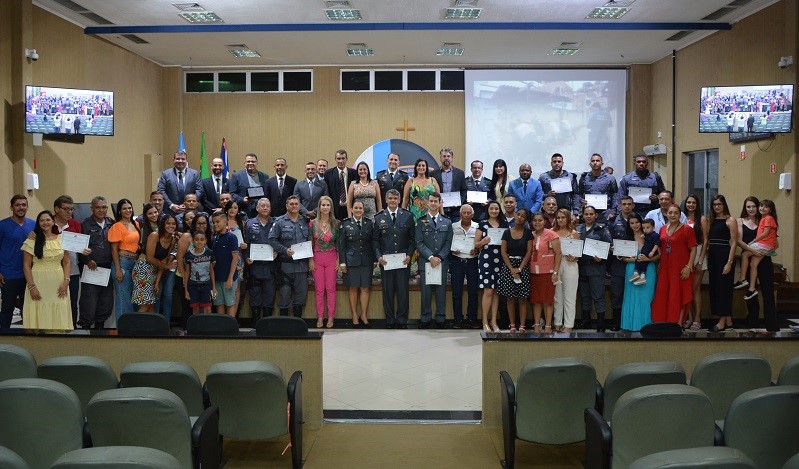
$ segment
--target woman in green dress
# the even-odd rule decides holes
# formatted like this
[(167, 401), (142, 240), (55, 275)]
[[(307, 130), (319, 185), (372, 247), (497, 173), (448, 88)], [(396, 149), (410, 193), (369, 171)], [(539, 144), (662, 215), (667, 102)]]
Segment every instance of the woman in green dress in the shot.
[(417, 221), (427, 213), (427, 199), (430, 193), (435, 192), (441, 192), (436, 180), (429, 176), (428, 165), (425, 159), (419, 159), (415, 162), (413, 177), (407, 181), (404, 188), (403, 203), (403, 208), (407, 209), (414, 215), (414, 221)]

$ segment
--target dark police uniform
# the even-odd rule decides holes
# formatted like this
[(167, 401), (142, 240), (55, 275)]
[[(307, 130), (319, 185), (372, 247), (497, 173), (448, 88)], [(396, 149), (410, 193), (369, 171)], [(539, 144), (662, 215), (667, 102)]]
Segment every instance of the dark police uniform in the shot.
[[(272, 315), (276, 289), (275, 262), (255, 261), (248, 265), (249, 275), (249, 288), (250, 304), (253, 324), (262, 317)], [(269, 234), (275, 221), (271, 215), (266, 224), (262, 224), (257, 216), (246, 221), (245, 237), (244, 241), (249, 245), (244, 258), (249, 258), (249, 247), (253, 244), (268, 244)]]

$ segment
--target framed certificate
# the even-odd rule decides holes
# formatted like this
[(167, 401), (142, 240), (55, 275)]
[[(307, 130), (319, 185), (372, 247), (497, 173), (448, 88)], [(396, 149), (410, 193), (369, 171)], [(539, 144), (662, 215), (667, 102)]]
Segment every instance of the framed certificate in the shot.
[(461, 207), (461, 197), (460, 192), (446, 192), (441, 194), (442, 203), (443, 207)]
[(61, 239), (62, 247), (65, 251), (69, 251), (81, 253), (88, 247), (90, 235), (81, 234), (68, 231), (63, 231), (61, 234)]
[(252, 186), (247, 188), (247, 194), (248, 198), (259, 198), (264, 197), (264, 188), (261, 186)]
[(590, 257), (597, 257), (603, 259), (607, 259), (610, 247), (610, 243), (589, 238), (589, 239), (584, 240), (583, 247), (583, 254)]
[(608, 196), (604, 194), (585, 194), (584, 198), (586, 201), (587, 205), (593, 206), (596, 210), (603, 210), (607, 209)]
[(407, 267), (404, 262), (406, 255), (405, 253), (398, 253), (394, 254), (385, 254), (381, 257), (387, 262), (383, 267), (384, 270), (393, 270), (402, 269)]
[(563, 256), (570, 255), (578, 258), (582, 256), (583, 250), (583, 240), (570, 238), (561, 238), (560, 241), (561, 252)]
[(613, 255), (621, 257), (636, 257), (638, 249), (636, 241), (617, 239), (613, 239)]
[(572, 186), (571, 182), (572, 182), (571, 178), (556, 178), (554, 179), (550, 179), (550, 185), (552, 190), (557, 193), (567, 193), (572, 192)]
[(501, 245), (502, 237), (507, 229), (508, 228), (488, 228), (487, 236), (491, 238), (489, 245), (497, 245), (497, 246)]
[(472, 249), (474, 249), (474, 238), (463, 235), (453, 235), (453, 238), (451, 246), (451, 251), (453, 252), (458, 251), (465, 254), (469, 254)]
[(472, 203), (479, 203), (483, 204), (487, 203), (488, 199), (488, 193), (480, 191), (467, 191), (467, 202)]
[(629, 196), (633, 198), (634, 203), (643, 204), (647, 204), (651, 203), (650, 197), (652, 194), (652, 188), (632, 187), (628, 187), (628, 192)]
[(268, 244), (252, 244), (248, 247), (250, 248), (249, 257), (254, 261), (261, 261), (272, 262), (274, 259), (274, 251), (272, 247)]

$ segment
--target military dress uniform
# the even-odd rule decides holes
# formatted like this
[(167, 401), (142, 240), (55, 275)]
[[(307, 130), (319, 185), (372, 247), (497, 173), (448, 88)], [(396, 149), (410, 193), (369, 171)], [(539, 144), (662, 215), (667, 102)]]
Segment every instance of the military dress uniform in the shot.
[[(382, 255), (402, 253), (410, 258), (416, 249), (415, 240), (415, 226), (413, 215), (407, 210), (398, 207), (394, 214), (388, 209), (383, 210), (375, 216), (373, 238), (375, 242), (375, 256), (378, 260)], [(381, 280), (383, 291), (383, 305), (386, 316), (386, 323), (388, 328), (406, 328), (409, 308), (410, 262), (407, 267), (385, 271), (381, 265)]]
[[(443, 328), (445, 324), (446, 282), (446, 273), (448, 269), (448, 258), (451, 248), (453, 234), (452, 223), (446, 216), (438, 215), (433, 219), (429, 213), (419, 219), (416, 225), (415, 238), (416, 246), (419, 252), (418, 266), (421, 277), (421, 308), (420, 327), (425, 328), (429, 327), (432, 316), (432, 304), (433, 294), (435, 294), (436, 306), (436, 316), (435, 320), (438, 327)], [(441, 259), (442, 279), (442, 285), (428, 285), (426, 281), (425, 268), (430, 259), (435, 256)]]
[[(466, 179), (467, 192), (470, 191), (489, 193), (490, 190), (491, 180), (487, 178), (483, 177), (476, 179), (472, 176), (468, 176)], [(484, 204), (476, 203), (470, 203), (474, 211), (473, 220), (478, 222), (486, 219), (486, 207)], [(487, 199), (491, 199), (490, 194)]]
[(288, 315), (289, 308), (293, 306), (293, 316), (301, 317), (307, 294), (308, 259), (295, 260), (286, 254), (289, 247), (294, 244), (310, 241), (310, 232), (307, 218), (299, 214), (295, 222), (287, 214), (276, 218), (268, 237), (268, 242), (279, 255), (280, 265), (279, 271), (283, 278), (279, 288), (280, 296), (280, 309), (281, 315)]
[(387, 207), (387, 203), (386, 194), (389, 189), (396, 189), (400, 195), (400, 206), (402, 206), (404, 191), (404, 187), (409, 178), (408, 174), (404, 171), (400, 170), (395, 171), (393, 176), (389, 170), (382, 170), (377, 173), (376, 177), (381, 193), (383, 206), (378, 208), (378, 209)]
[(372, 271), (375, 260), (374, 256), (375, 250), (373, 236), (373, 221), (363, 216), (359, 221), (353, 217), (344, 220), (341, 225), (340, 235), (338, 239), (337, 249), (339, 254), (340, 265), (347, 267), (347, 271), (344, 275), (344, 284), (351, 288), (370, 288), (372, 281)]

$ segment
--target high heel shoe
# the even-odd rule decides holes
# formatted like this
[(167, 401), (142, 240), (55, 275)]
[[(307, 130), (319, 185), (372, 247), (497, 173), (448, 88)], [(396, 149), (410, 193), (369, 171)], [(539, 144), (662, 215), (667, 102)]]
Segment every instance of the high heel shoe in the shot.
[(334, 318), (330, 317), (329, 317), (327, 321), (327, 323), (326, 328), (331, 329), (334, 327)]
[(511, 324), (513, 323), (509, 324), (509, 333), (516, 333), (517, 331), (515, 324)]
[(369, 324), (366, 319), (367, 318), (360, 318), (361, 324), (362, 324), (362, 328), (371, 328), (370, 322)]
[(492, 330), (488, 323), (483, 323), (483, 328), (484, 332), (492, 332)]
[(546, 325), (543, 332), (546, 334), (550, 334), (552, 333), (552, 329), (551, 325)]
[(318, 318), (316, 325), (317, 330), (318, 329), (323, 328), (323, 318)]
[(492, 324), (491, 327), (492, 332), (498, 333), (501, 332), (501, 331), (497, 324)]

